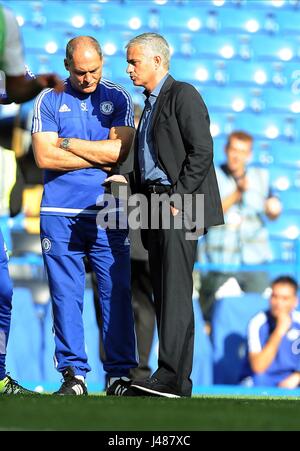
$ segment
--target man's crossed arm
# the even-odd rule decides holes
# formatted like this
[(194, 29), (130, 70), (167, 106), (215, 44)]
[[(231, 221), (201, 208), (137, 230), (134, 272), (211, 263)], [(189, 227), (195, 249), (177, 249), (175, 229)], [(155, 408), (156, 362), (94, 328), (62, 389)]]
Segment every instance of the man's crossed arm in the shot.
[[(110, 173), (111, 168), (117, 164), (123, 162), (127, 157), (129, 153), (134, 135), (134, 129), (130, 127), (114, 127), (110, 130), (109, 139), (105, 140), (93, 141), (84, 140), (70, 137), (63, 137), (59, 138), (56, 132), (41, 132), (33, 134), (32, 139), (35, 158), (38, 167), (45, 169), (50, 169), (60, 171), (66, 171), (96, 167), (101, 168)], [(69, 138), (69, 144), (67, 150), (60, 148), (61, 143), (64, 138)]]

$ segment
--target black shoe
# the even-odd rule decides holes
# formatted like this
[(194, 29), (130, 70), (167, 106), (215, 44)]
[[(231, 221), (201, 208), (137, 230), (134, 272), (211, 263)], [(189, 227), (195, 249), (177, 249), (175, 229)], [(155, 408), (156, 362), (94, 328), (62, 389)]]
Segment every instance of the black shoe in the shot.
[(87, 387), (83, 381), (75, 377), (74, 370), (70, 367), (68, 367), (63, 373), (64, 382), (63, 383), (58, 391), (53, 393), (55, 395), (88, 395)]
[[(180, 398), (181, 396), (175, 389), (168, 385), (160, 381), (156, 377), (152, 377), (144, 380), (133, 381), (131, 385), (132, 392), (131, 396), (155, 396), (171, 398)], [(136, 392), (136, 394), (133, 393)]]
[(28, 390), (21, 386), (18, 382), (14, 380), (7, 374), (4, 379), (0, 381), (0, 385), (1, 391), (0, 389), (0, 394), (7, 395), (36, 395), (39, 393), (32, 391)]
[(109, 396), (127, 396), (126, 392), (127, 392), (131, 385), (131, 380), (126, 377), (121, 377), (119, 378), (110, 378), (108, 379), (108, 383), (106, 391), (106, 395)]

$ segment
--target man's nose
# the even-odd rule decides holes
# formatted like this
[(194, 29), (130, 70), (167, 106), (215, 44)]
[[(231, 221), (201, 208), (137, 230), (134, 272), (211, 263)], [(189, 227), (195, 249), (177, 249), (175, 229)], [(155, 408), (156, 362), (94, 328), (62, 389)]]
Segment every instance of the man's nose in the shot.
[(90, 73), (86, 73), (84, 79), (85, 82), (90, 83), (92, 80), (92, 75)]
[(130, 74), (133, 70), (133, 66), (130, 64), (127, 65), (126, 73)]

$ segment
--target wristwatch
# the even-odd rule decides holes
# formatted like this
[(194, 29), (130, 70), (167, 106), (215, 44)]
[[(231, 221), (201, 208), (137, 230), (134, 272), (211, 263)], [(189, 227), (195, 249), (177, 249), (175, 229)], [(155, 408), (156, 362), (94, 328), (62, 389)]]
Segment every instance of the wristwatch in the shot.
[(63, 150), (68, 150), (69, 149), (70, 139), (71, 138), (65, 138), (61, 141), (60, 146), (60, 148), (65, 149)]

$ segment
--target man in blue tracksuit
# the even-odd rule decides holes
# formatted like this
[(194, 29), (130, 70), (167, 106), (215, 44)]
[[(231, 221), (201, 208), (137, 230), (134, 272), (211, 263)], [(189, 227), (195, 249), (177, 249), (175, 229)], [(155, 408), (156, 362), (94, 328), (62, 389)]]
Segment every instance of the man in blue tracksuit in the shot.
[(274, 280), (271, 287), (272, 291), (269, 303), (269, 309), (258, 313), (251, 320), (248, 327), (248, 358), (243, 369), (242, 380), (243, 385), (266, 386), (270, 386), (290, 389), (294, 389), (300, 387), (300, 354), (299, 350), (300, 340), (300, 313), (297, 309), (298, 301), (298, 285), (296, 281), (289, 276), (280, 276)]
[(87, 256), (97, 276), (100, 297), (99, 301), (103, 315), (103, 340), (106, 356), (104, 368), (108, 375), (107, 395), (124, 395), (130, 383), (128, 378), (129, 370), (137, 365), (130, 285), (130, 259), (128, 233), (127, 229), (105, 228), (97, 227), (97, 216), (100, 208), (97, 201), (104, 193), (104, 185), (109, 169), (127, 158), (134, 134), (133, 110), (130, 96), (122, 87), (101, 78), (103, 60), (100, 45), (94, 38), (83, 36), (72, 39), (67, 45), (65, 65), (70, 74), (63, 93), (57, 94), (51, 89), (44, 90), (36, 100), (32, 130), (35, 156), (38, 166), (45, 169), (44, 191), (41, 209), (41, 238), (44, 260), (48, 275), (53, 308), (57, 368), (63, 375), (64, 381), (57, 394), (86, 395), (85, 374), (90, 371), (85, 350), (82, 316), (85, 272), (83, 257)]

